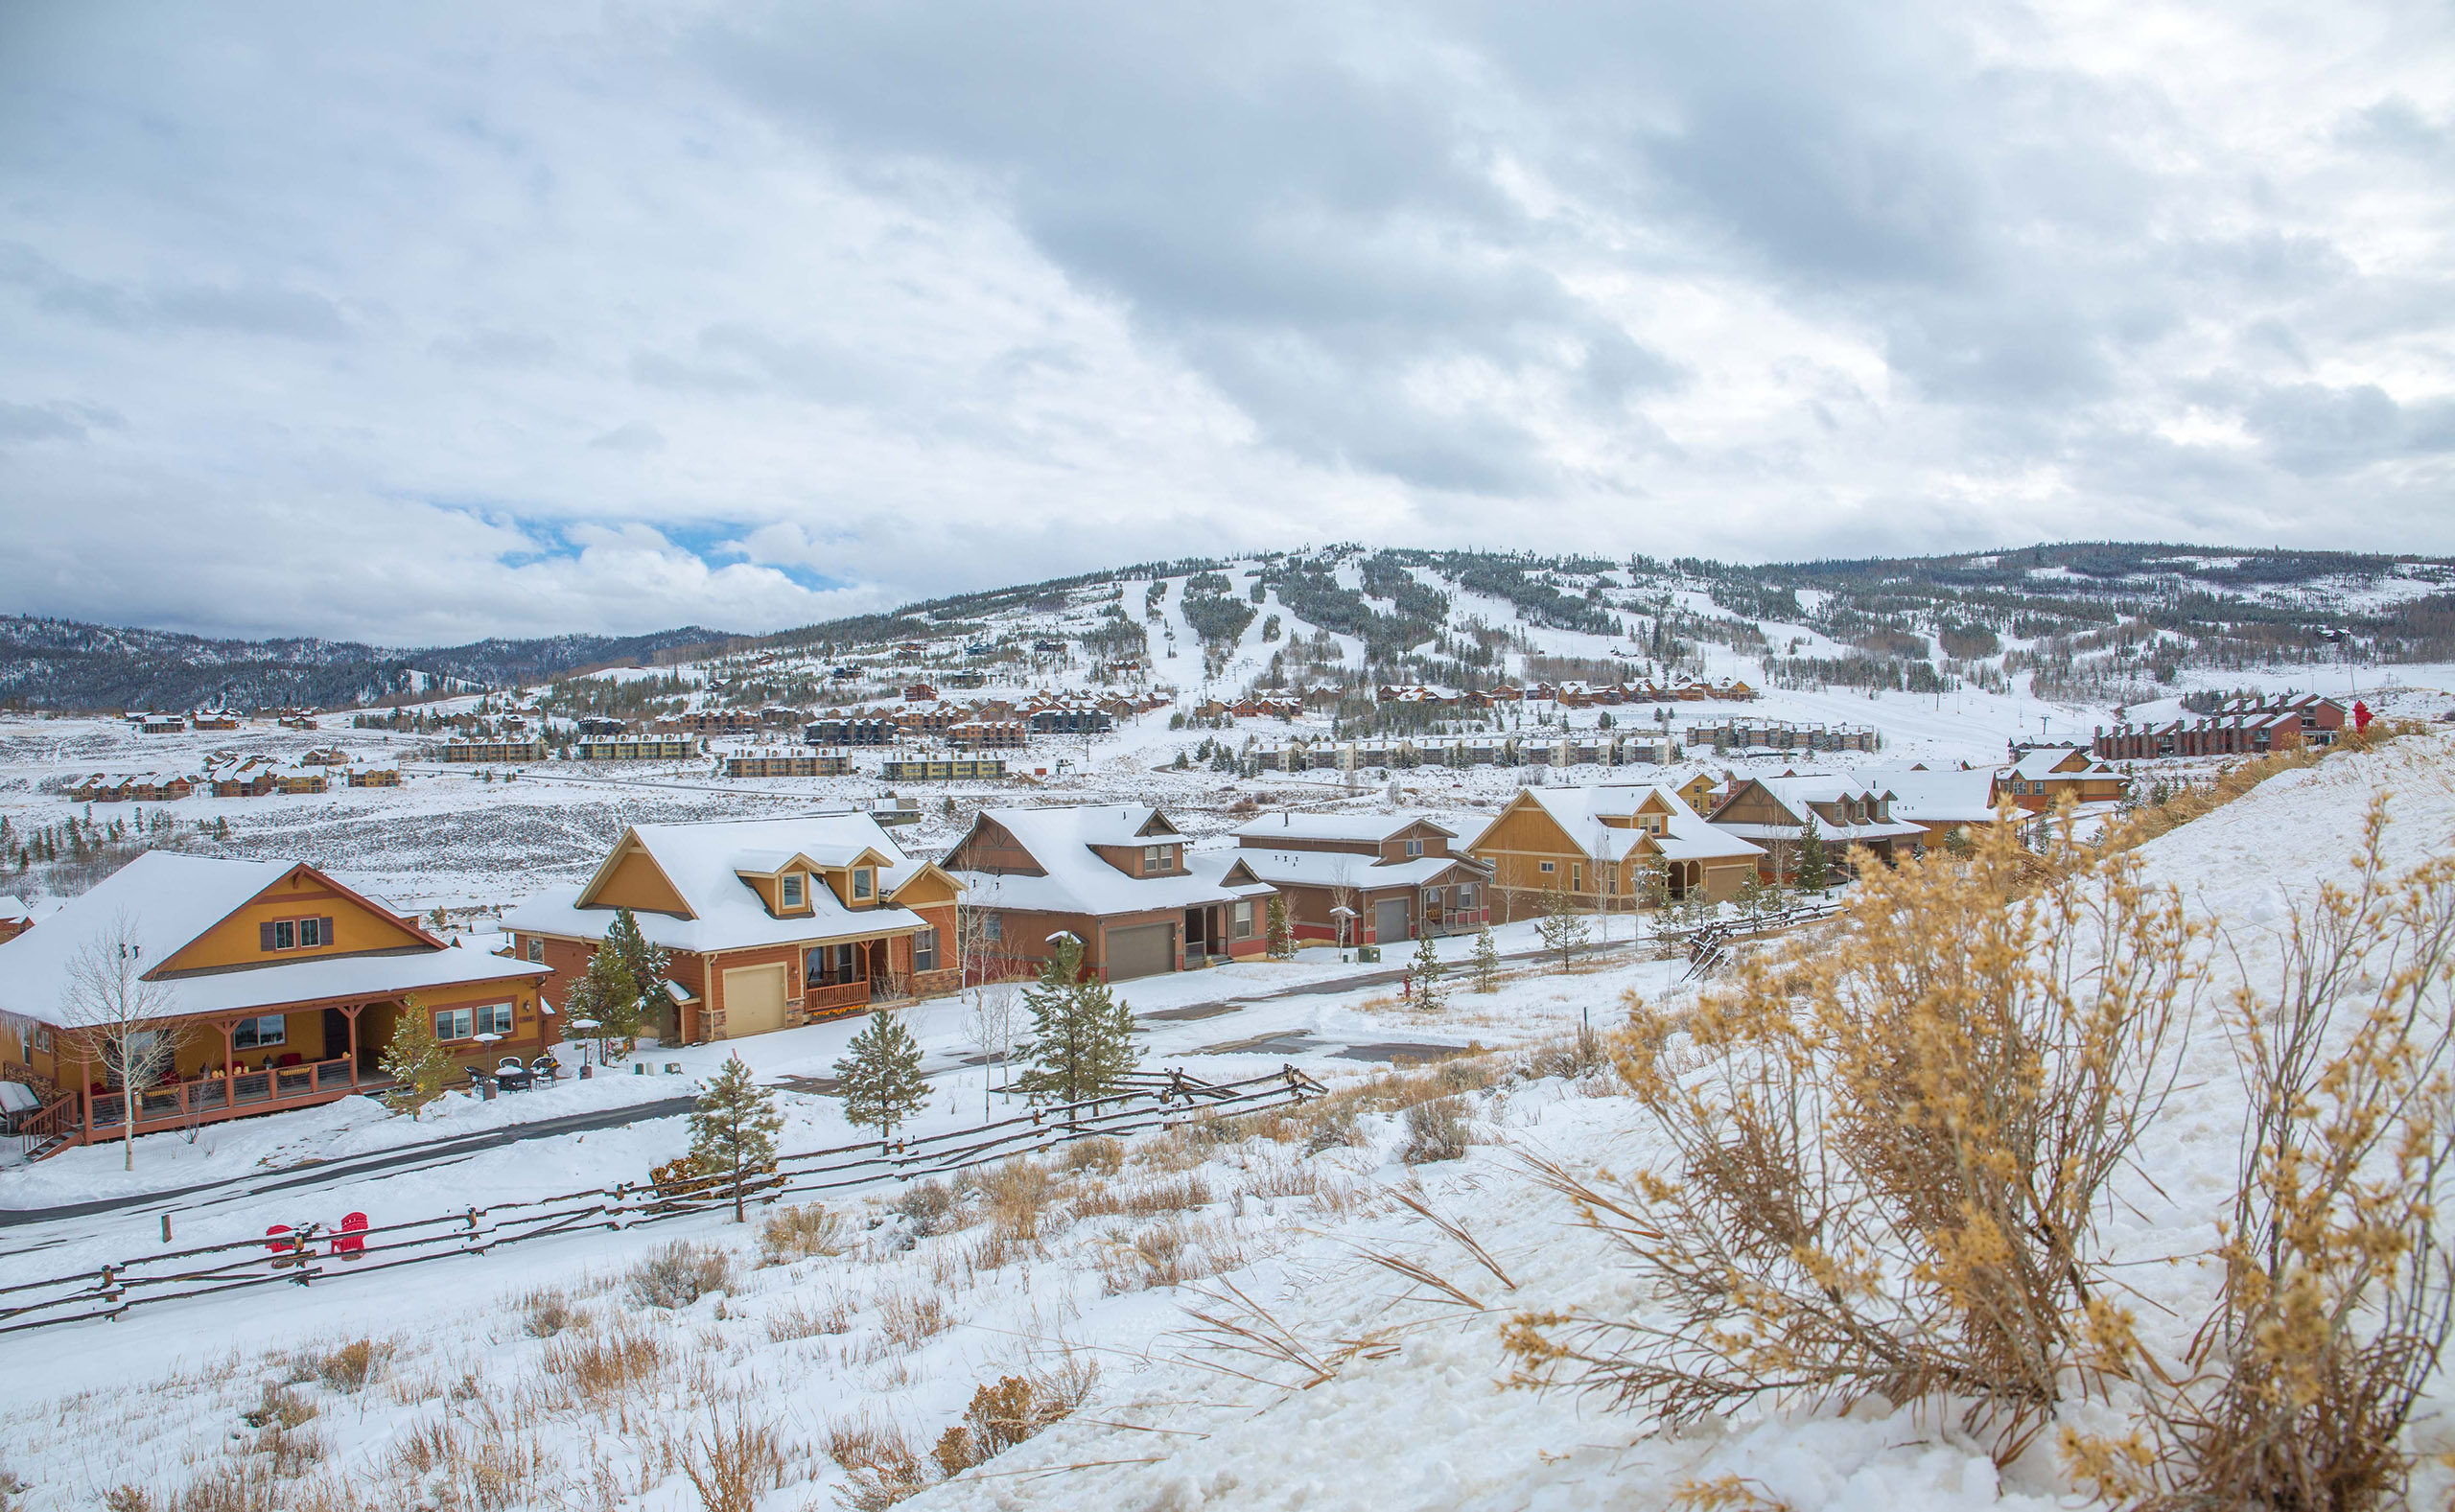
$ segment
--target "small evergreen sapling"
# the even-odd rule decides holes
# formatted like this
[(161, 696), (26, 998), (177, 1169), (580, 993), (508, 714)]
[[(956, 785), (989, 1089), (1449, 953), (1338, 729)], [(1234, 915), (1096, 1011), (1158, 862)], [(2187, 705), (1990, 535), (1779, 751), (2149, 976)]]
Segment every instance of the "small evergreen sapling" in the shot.
[(1284, 961), (1293, 959), (1296, 953), (1296, 944), (1286, 901), (1283, 896), (1274, 895), (1268, 901), (1266, 913), (1267, 946), (1269, 959)]
[(1829, 854), (1812, 809), (1806, 814), (1800, 836), (1797, 885), (1802, 892), (1812, 891), (1823, 896), (1831, 884)]
[(744, 1183), (749, 1176), (770, 1169), (777, 1159), (777, 1138), (783, 1121), (770, 1091), (756, 1084), (749, 1068), (736, 1054), (703, 1087), (690, 1118), (690, 1164), (699, 1172), (726, 1179), (732, 1187), (735, 1221), (744, 1220)]
[(1034, 1037), (1020, 1051), (1029, 1067), (1016, 1082), (1032, 1102), (1075, 1103), (1115, 1092), (1134, 1069), (1139, 1056), (1132, 1041), (1133, 1019), (1129, 1006), (1114, 997), (1104, 980), (1082, 977), (1083, 942), (1069, 935), (1062, 936), (1040, 978), (1022, 993), (1032, 1014)]
[(405, 1000), (381, 1059), (382, 1069), (399, 1083), (386, 1098), (394, 1111), (407, 1111), (415, 1122), (423, 1108), (441, 1097), (448, 1083), (453, 1061), (433, 1034), (429, 1014), (412, 999)]
[(1555, 889), (1544, 894), (1537, 929), (1546, 949), (1558, 953), (1560, 971), (1565, 974), (1572, 968), (1576, 954), (1587, 943), (1589, 927), (1586, 919), (1564, 891)]
[(1496, 989), (1500, 957), (1487, 923), (1479, 932), (1471, 958), (1471, 965), (1476, 981), (1476, 991), (1487, 995)]
[(898, 1012), (884, 1009), (874, 1012), (867, 1026), (849, 1042), (847, 1055), (833, 1065), (843, 1088), (845, 1117), (856, 1127), (878, 1128), (882, 1138), (891, 1138), (894, 1128), (928, 1105), (931, 1093), (921, 1071), (922, 1050)]
[(1442, 984), (1446, 969), (1438, 957), (1433, 936), (1427, 933), (1420, 936), (1417, 949), (1410, 965), (1410, 976), (1416, 1008), (1425, 1012), (1436, 1012), (1441, 1005), (1444, 989)]

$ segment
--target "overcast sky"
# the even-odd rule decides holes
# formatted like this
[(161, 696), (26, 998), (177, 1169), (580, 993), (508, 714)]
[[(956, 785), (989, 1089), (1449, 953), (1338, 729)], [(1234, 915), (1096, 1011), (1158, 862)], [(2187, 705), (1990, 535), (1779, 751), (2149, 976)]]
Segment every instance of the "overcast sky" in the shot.
[(1778, 559), (2112, 538), (2455, 550), (2455, 11), (2436, 4), (1883, 3), (1107, 4), (174, 6), (17, 0), (0, 27), (0, 609), (231, 633), (298, 632), (408, 642), (686, 623), (750, 630), (1134, 560), (1345, 540)]

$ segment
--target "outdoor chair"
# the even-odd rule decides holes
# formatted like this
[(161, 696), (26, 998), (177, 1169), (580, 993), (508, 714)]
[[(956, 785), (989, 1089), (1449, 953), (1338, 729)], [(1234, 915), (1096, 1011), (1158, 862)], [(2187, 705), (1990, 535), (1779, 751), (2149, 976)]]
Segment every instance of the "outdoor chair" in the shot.
[(549, 1082), (558, 1081), (560, 1077), (559, 1063), (549, 1055), (541, 1055), (529, 1061), (527, 1069), (533, 1079)]

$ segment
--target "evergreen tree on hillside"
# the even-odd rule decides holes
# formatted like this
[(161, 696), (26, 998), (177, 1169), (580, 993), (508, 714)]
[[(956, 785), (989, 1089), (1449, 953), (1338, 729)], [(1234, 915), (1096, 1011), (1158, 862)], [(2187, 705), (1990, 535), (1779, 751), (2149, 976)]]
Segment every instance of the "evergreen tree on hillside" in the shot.
[(1032, 1102), (1073, 1103), (1116, 1092), (1139, 1057), (1132, 1041), (1133, 1021), (1129, 1006), (1114, 997), (1104, 980), (1083, 977), (1083, 943), (1069, 934), (1061, 937), (1040, 977), (1022, 993), (1033, 1018), (1034, 1037), (1020, 1051), (1029, 1067), (1016, 1082)]
[(1560, 969), (1564, 974), (1571, 969), (1577, 952), (1586, 944), (1589, 932), (1588, 921), (1565, 891), (1554, 888), (1545, 894), (1540, 905), (1541, 915), (1538, 924), (1538, 934), (1547, 949), (1558, 953)]
[(898, 1012), (882, 1008), (874, 1013), (865, 1028), (849, 1042), (847, 1054), (833, 1064), (843, 1091), (845, 1117), (856, 1127), (878, 1128), (882, 1138), (891, 1138), (895, 1128), (927, 1105), (930, 1091), (921, 1070), (922, 1051)]
[(565, 1019), (594, 1019), (605, 1040), (608, 1061), (618, 1061), (629, 1053), (632, 1039), (649, 1025), (649, 1003), (662, 997), (669, 953), (646, 942), (630, 909), (620, 909), (593, 956), (587, 973), (569, 989), (564, 1007)]
[(771, 1168), (777, 1159), (777, 1136), (783, 1122), (770, 1091), (756, 1084), (747, 1064), (736, 1054), (703, 1086), (690, 1118), (690, 1163), (696, 1171), (726, 1179), (732, 1187), (735, 1221), (744, 1221), (745, 1180)]

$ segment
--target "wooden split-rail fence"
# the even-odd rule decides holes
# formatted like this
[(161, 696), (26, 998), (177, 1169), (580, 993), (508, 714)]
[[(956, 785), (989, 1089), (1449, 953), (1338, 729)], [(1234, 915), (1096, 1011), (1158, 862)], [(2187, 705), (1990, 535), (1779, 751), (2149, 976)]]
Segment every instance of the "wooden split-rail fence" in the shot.
[(1832, 902), (1803, 903), (1764, 914), (1752, 919), (1744, 918), (1726, 921), (1718, 920), (1693, 931), (1686, 941), (1689, 966), (1681, 981), (1697, 981), (1711, 975), (1729, 960), (1732, 946), (1741, 940), (1766, 937), (1830, 918), (1838, 910)]
[[(476, 1206), (386, 1224), (339, 1228), (312, 1223), (284, 1232), (132, 1258), (72, 1275), (0, 1283), (0, 1334), (97, 1319), (116, 1320), (137, 1306), (235, 1292), (255, 1288), (353, 1278), (454, 1256), (483, 1255), (512, 1244), (596, 1229), (620, 1230), (733, 1207), (737, 1185), (731, 1177), (698, 1176), (680, 1183), (629, 1182), (542, 1198)], [(766, 1205), (792, 1197), (945, 1175), (1091, 1137), (1112, 1137), (1290, 1105), (1322, 1095), (1325, 1088), (1291, 1065), (1274, 1074), (1212, 1084), (1175, 1072), (1136, 1075), (1117, 1093), (932, 1135), (865, 1142), (788, 1154), (738, 1182), (740, 1199)]]

